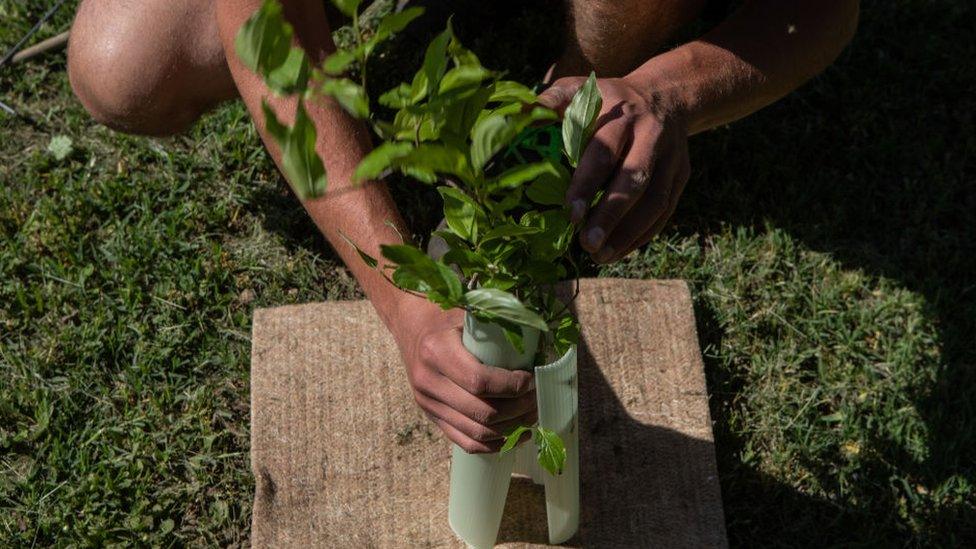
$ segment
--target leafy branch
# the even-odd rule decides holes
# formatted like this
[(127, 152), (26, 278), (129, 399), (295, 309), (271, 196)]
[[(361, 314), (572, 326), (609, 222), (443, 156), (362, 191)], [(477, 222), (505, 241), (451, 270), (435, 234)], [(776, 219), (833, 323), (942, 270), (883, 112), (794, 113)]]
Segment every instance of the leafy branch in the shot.
[[(411, 243), (381, 246), (382, 263), (348, 240), (364, 262), (402, 290), (421, 295), (445, 309), (463, 308), (480, 320), (498, 324), (514, 347), (522, 351), (522, 328), (538, 329), (546, 337), (537, 360), (545, 360), (549, 352), (560, 356), (578, 342), (579, 325), (555, 294), (555, 283), (579, 272), (571, 243), (578, 228), (571, 222), (565, 198), (573, 170), (593, 133), (602, 100), (593, 74), (574, 96), (561, 121), (555, 112), (539, 105), (534, 90), (482, 66), (477, 56), (459, 42), (449, 21), (445, 29), (432, 39), (413, 78), (381, 94), (373, 103), (366, 90), (369, 57), (383, 43), (424, 13), (422, 8), (410, 8), (382, 17), (368, 38), (360, 27), (359, 0), (332, 0), (352, 21), (354, 44), (329, 56), (320, 66), (312, 67), (302, 49), (293, 45), (294, 34), (277, 0), (268, 0), (240, 29), (235, 46), (243, 63), (261, 76), (275, 94), (298, 96), (294, 124), (284, 125), (266, 102), (263, 107), (268, 133), (282, 149), (282, 169), (300, 197), (313, 198), (327, 191), (327, 172), (315, 150), (316, 128), (306, 113), (305, 102), (326, 95), (352, 116), (367, 121), (381, 142), (361, 160), (353, 175), (357, 181), (377, 179), (396, 171), (437, 189), (442, 199), (447, 229), (433, 233), (448, 245), (446, 254), (435, 260)], [(533, 433), (543, 466), (555, 475), (561, 469), (566, 453), (557, 434), (535, 426)], [(529, 427), (522, 427), (510, 436), (505, 446), (513, 445)], [(346, 76), (357, 66), (358, 82)]]

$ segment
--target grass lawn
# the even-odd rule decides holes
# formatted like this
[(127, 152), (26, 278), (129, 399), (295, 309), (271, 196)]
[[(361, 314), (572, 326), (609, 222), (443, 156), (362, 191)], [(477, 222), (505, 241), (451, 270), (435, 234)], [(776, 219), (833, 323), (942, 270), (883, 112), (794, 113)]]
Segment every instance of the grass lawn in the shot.
[[(850, 545), (971, 546), (976, 543), (976, 66), (976, 7), (967, 1), (864, 1), (860, 33), (835, 66), (794, 95), (740, 123), (692, 139), (693, 176), (672, 225), (640, 254), (590, 275), (687, 279), (692, 287), (707, 371), (728, 532), (734, 546)], [(0, 99), (32, 117), (33, 122), (0, 116), (0, 546), (133, 544), (172, 545), (230, 545), (247, 543), (252, 485), (248, 464), (248, 379), (250, 318), (254, 307), (358, 297), (357, 286), (283, 186), (241, 106), (233, 103), (206, 117), (187, 135), (164, 141), (123, 136), (92, 123), (70, 92), (62, 53), (29, 65), (0, 68)], [(508, 24), (467, 0), (457, 25), (490, 66), (508, 67), (517, 78), (537, 77), (556, 40), (537, 31), (546, 12), (526, 3), (500, 2), (522, 15)], [(12, 44), (54, 0), (0, 0), (0, 51)], [(426, 197), (396, 186), (419, 233), (438, 220)], [(54, 136), (70, 137), (73, 151), (60, 161), (47, 148)], [(38, 36), (49, 36), (67, 28), (73, 1)], [(390, 78), (413, 71), (390, 60)], [(493, 40), (476, 38), (487, 19)]]

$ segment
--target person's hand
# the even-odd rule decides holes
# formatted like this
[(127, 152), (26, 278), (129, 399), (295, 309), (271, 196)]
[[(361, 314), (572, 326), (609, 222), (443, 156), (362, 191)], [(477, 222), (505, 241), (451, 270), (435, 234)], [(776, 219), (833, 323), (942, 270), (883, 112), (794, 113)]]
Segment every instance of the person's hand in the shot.
[[(681, 116), (653, 94), (648, 86), (636, 84), (626, 78), (598, 79), (603, 105), (594, 136), (582, 155), (567, 193), (567, 201), (574, 223), (586, 221), (580, 232), (580, 244), (597, 262), (606, 263), (618, 260), (649, 240), (660, 231), (672, 214), (690, 174), (686, 126)], [(540, 103), (562, 114), (578, 89), (587, 79), (582, 77), (566, 77), (556, 81), (538, 97)], [(602, 200), (588, 213), (588, 206), (600, 188), (606, 190)]]
[(417, 404), (450, 440), (469, 453), (484, 453), (497, 452), (503, 444), (505, 435), (517, 426), (534, 424), (538, 418), (533, 373), (521, 370), (511, 371), (482, 364), (464, 348), (461, 337), (464, 311), (458, 310), (444, 311), (426, 300), (410, 296), (406, 298), (391, 326), (407, 368), (407, 375)]

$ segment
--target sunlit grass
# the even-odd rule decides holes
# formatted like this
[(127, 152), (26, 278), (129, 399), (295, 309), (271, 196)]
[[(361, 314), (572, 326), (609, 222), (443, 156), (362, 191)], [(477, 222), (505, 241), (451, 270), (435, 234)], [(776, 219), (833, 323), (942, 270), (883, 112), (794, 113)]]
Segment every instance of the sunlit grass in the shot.
[[(976, 327), (976, 218), (974, 100), (974, 55), (973, 8), (954, 2), (865, 2), (860, 35), (836, 66), (792, 97), (744, 122), (692, 139), (693, 175), (673, 225), (647, 249), (594, 275), (687, 279), (691, 285), (706, 364), (729, 537), (734, 545), (962, 545), (976, 541)], [(248, 372), (251, 311), (256, 307), (360, 296), (357, 287), (280, 181), (240, 105), (228, 105), (176, 140), (152, 140), (121, 136), (93, 124), (71, 95), (60, 53), (35, 64), (0, 70), (0, 99), (29, 114), (35, 123), (0, 117), (0, 499), (0, 546), (147, 542), (153, 544), (244, 544), (248, 538), (252, 483), (248, 465)], [(0, 44), (11, 44), (43, 10), (44, 2), (0, 1)], [(472, 36), (465, 41), (485, 52), (485, 63), (512, 61), (515, 75), (533, 74), (521, 45), (508, 57), (504, 46)], [(399, 190), (397, 194), (419, 232), (437, 222), (429, 197)], [(74, 151), (61, 162), (45, 149), (56, 134), (72, 138)], [(40, 36), (60, 32), (71, 18), (67, 8)]]

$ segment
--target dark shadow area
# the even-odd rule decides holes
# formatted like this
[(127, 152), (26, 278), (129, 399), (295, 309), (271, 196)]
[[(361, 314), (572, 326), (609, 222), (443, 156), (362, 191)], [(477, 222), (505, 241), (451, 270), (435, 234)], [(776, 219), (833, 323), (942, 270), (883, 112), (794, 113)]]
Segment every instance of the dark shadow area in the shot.
[[(893, 440), (869, 441), (878, 456), (862, 471), (850, 497), (866, 504), (853, 510), (832, 503), (820, 513), (802, 516), (790, 509), (789, 532), (818, 532), (837, 543), (854, 540), (904, 542), (911, 536), (897, 510), (905, 505), (892, 490), (877, 489), (891, 483), (891, 471), (901, 471), (921, 486), (934, 486), (954, 478), (971, 484), (976, 477), (976, 323), (976, 200), (973, 117), (976, 106), (976, 70), (958, 59), (972, 55), (976, 34), (969, 22), (976, 18), (974, 7), (950, 2), (910, 2), (895, 11), (874, 2), (864, 2), (858, 36), (834, 67), (796, 93), (730, 128), (692, 138), (692, 162), (697, 172), (686, 191), (675, 218), (676, 230), (684, 234), (710, 234), (725, 226), (751, 228), (761, 233), (769, 226), (782, 229), (809, 249), (826, 253), (848, 268), (886, 279), (925, 297), (926, 316), (936, 322), (942, 359), (937, 379), (912, 395), (929, 432), (928, 458), (918, 463)], [(722, 416), (739, 388), (705, 352), (710, 391), (714, 391), (713, 411), (731, 538), (740, 531), (750, 543), (789, 539), (775, 535), (777, 517), (749, 511), (775, 508), (784, 491), (744, 468), (737, 457), (744, 448)], [(916, 517), (936, 544), (968, 544), (976, 540), (976, 501)], [(703, 349), (720, 347), (721, 335), (712, 313), (699, 309), (697, 313)], [(805, 468), (831, 486), (829, 463), (803, 463)]]
[[(467, 0), (447, 2), (435, 0), (412, 0), (409, 5), (424, 7), (426, 14), (381, 47), (371, 63), (369, 85), (371, 97), (375, 97), (405, 81), (409, 81), (422, 64), (425, 50), (432, 37), (443, 31), (449, 18), (457, 35), (464, 45), (474, 51), (488, 68), (504, 71), (507, 78), (529, 83), (539, 82), (554, 59), (561, 50), (566, 6), (559, 0), (546, 0), (482, 2)], [(335, 258), (334, 252), (308, 217), (297, 207), (297, 202), (282, 178), (280, 188), (258, 187), (249, 199), (264, 220), (265, 228), (282, 236), (288, 248), (305, 247), (330, 258)], [(443, 217), (441, 196), (431, 187), (394, 173), (387, 178), (392, 193), (420, 245), (425, 246), (430, 233)]]
[[(710, 470), (716, 445), (672, 430), (642, 423), (631, 416), (592, 359), (584, 340), (580, 347), (579, 375), (580, 379), (581, 500), (582, 511), (580, 533), (564, 545), (572, 547), (708, 547), (706, 530), (722, 517), (703, 513), (696, 489), (707, 481), (693, 474)], [(873, 520), (869, 511), (848, 509), (826, 500), (805, 495), (773, 478), (746, 467), (735, 467), (734, 460), (724, 459), (723, 500), (727, 501), (726, 490), (750, 494), (741, 506), (751, 505), (755, 513), (742, 512), (736, 504), (736, 516), (726, 517), (728, 531), (762, 529), (764, 536), (750, 539), (764, 546), (815, 547), (846, 545), (892, 546), (905, 542), (897, 536), (861, 537), (865, 522)], [(497, 543), (514, 542), (547, 543), (544, 489), (525, 478), (513, 478)], [(721, 455), (741, 445), (720, 421), (714, 429)], [(776, 505), (788, 513), (771, 515), (768, 510)], [(730, 537), (732, 546), (739, 545)]]
[[(512, 477), (510, 484), (504, 512), (498, 535), (497, 543), (518, 542), (541, 544), (548, 543), (548, 533), (546, 521), (545, 491), (543, 486), (535, 484), (531, 479), (523, 477)], [(576, 536), (572, 541), (564, 545), (579, 546), (573, 543), (580, 536)]]
[[(580, 344), (578, 368), (580, 399), (581, 520), (579, 534), (563, 545), (575, 547), (643, 547), (694, 548), (720, 546), (723, 538), (721, 505), (717, 498), (709, 502), (709, 488), (702, 488), (715, 480), (708, 477), (714, 473), (714, 444), (669, 429), (643, 424), (631, 416), (595, 362), (584, 339)], [(547, 532), (544, 490), (527, 479), (514, 478), (511, 487), (497, 543), (512, 542), (547, 543)]]
[[(976, 109), (976, 29), (976, 9), (969, 2), (862, 2), (861, 26), (853, 43), (827, 72), (776, 104), (736, 124), (691, 138), (693, 175), (669, 230), (685, 235), (709, 235), (725, 228), (782, 229), (809, 249), (825, 253), (848, 269), (860, 269), (925, 297), (926, 316), (937, 323), (942, 366), (932, 387), (912, 395), (930, 433), (928, 458), (919, 463), (887, 441), (869, 441), (879, 453), (873, 466), (863, 471), (851, 503), (809, 497), (742, 462), (744, 443), (730, 422), (731, 406), (744, 381), (728, 374), (710, 351), (721, 348), (723, 334), (714, 312), (697, 301), (696, 314), (708, 380), (727, 528), (731, 545), (767, 546), (888, 545), (919, 544), (896, 513), (903, 504), (888, 487), (892, 470), (905, 472), (921, 485), (935, 485), (953, 477), (976, 483), (976, 174), (973, 114)], [(384, 90), (416, 71), (427, 41), (453, 12), (458, 35), (489, 67), (509, 70), (509, 76), (527, 82), (536, 82), (559, 49), (562, 17), (558, 2), (424, 2), (431, 13), (418, 28), (398, 39), (373, 84)], [(597, 498), (610, 503), (634, 491), (651, 496), (662, 493), (664, 480), (640, 462), (618, 456), (618, 439), (674, 460), (687, 460), (713, 448), (673, 433), (645, 426), (629, 418), (598, 371), (581, 362), (581, 374), (595, 408), (583, 410), (584, 463), (588, 469), (633, 470), (623, 485), (612, 476), (584, 480), (584, 504)], [(331, 256), (331, 251), (289, 195), (253, 199), (272, 231), (284, 233), (290, 242)], [(397, 179), (392, 189), (418, 236), (428, 234), (441, 218), (437, 194), (415, 183)], [(969, 502), (919, 518), (944, 546), (976, 541), (976, 508)], [(609, 535), (627, 534), (629, 515), (609, 506), (589, 509), (584, 521)], [(539, 499), (530, 483), (513, 482), (513, 494), (535, 505)], [(829, 485), (830, 469), (823, 464), (805, 463), (801, 465)], [(648, 513), (667, 506), (650, 497)], [(661, 536), (677, 536), (677, 532), (655, 532)]]

